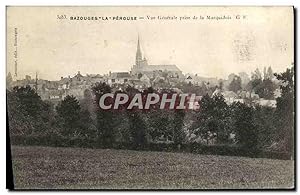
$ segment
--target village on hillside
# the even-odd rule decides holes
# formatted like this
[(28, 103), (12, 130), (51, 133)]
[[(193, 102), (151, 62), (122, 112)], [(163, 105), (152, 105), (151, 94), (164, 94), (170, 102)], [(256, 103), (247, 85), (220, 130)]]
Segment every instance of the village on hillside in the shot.
[[(34, 78), (28, 75), (21, 79), (14, 79), (9, 72), (7, 76), (7, 88), (10, 89), (16, 86), (29, 86), (37, 91), (42, 100), (49, 100), (55, 104), (62, 100), (68, 95), (72, 95), (79, 99), (83, 99), (86, 92), (91, 93), (91, 87), (97, 83), (104, 82), (108, 84), (115, 90), (123, 90), (127, 87), (130, 86), (142, 91), (144, 89), (151, 87), (158, 90), (166, 88), (171, 89), (180, 93), (195, 93), (200, 97), (206, 94), (212, 96), (215, 94), (221, 94), (224, 96), (226, 103), (230, 104), (234, 102), (239, 102), (243, 103), (248, 102), (270, 107), (276, 107), (276, 103), (275, 98), (280, 96), (279, 81), (275, 79), (271, 67), (264, 69), (262, 74), (258, 68), (250, 77), (246, 72), (241, 72), (237, 74), (231, 73), (226, 80), (215, 78), (202, 77), (197, 74), (183, 74), (181, 70), (175, 65), (149, 65), (146, 58), (143, 56), (140, 45), (140, 41), (138, 38), (135, 63), (129, 72), (110, 72), (107, 74), (88, 74), (84, 75), (79, 71), (74, 76), (62, 77), (57, 81), (51, 81), (40, 78), (36, 74)], [(260, 89), (264, 91), (267, 90), (267, 94), (262, 92), (263, 95), (258, 94), (252, 85), (251, 80), (261, 80), (262, 84), (266, 80), (270, 84), (267, 89)]]

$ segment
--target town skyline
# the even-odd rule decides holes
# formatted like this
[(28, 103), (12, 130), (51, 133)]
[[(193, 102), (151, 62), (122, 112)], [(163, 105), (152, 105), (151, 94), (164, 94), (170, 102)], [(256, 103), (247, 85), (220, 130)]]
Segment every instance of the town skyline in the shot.
[[(113, 21), (106, 22), (58, 20), (54, 13), (63, 13), (70, 17), (75, 13), (82, 16), (97, 15), (109, 16), (113, 13), (126, 16), (134, 15), (141, 16), (153, 15), (152, 16), (174, 15), (185, 10), (174, 7), (167, 10), (163, 8), (158, 9), (131, 7), (124, 9), (120, 8), (100, 9), (89, 8), (86, 12), (76, 8), (69, 9), (55, 8), (55, 12), (48, 12), (47, 8), (29, 7), (30, 12), (22, 16), (22, 20), (18, 19), (22, 11), (17, 7), (8, 11), (8, 32), (13, 35), (7, 42), (7, 71), (14, 75), (14, 50), (15, 28), (19, 29), (17, 35), (18, 43), (18, 78), (22, 78), (26, 75), (34, 76), (37, 71), (41, 78), (57, 81), (62, 76), (66, 77), (71, 74), (76, 74), (79, 70), (82, 74), (91, 73), (107, 74), (111, 72), (129, 71), (134, 64), (137, 39), (140, 35), (142, 50), (150, 64), (174, 64), (184, 73), (196, 73), (201, 76), (208, 77), (226, 78), (230, 73), (245, 72), (249, 74), (257, 68), (261, 69), (271, 66), (274, 72), (282, 72), (294, 62), (293, 49), (294, 49), (293, 34), (292, 14), (287, 16), (285, 10), (290, 8), (263, 9), (247, 8), (234, 8), (235, 12), (247, 15), (247, 20), (241, 21), (234, 20), (222, 21), (165, 21), (161, 20)], [(206, 9), (200, 7), (187, 10), (189, 15), (199, 15), (200, 12), (207, 15), (218, 13), (225, 15), (232, 13), (232, 9), (221, 8)], [(43, 15), (43, 17), (33, 17), (37, 15)], [(283, 18), (277, 21), (273, 18)]]
[[(136, 62), (133, 58), (133, 62), (132, 64), (128, 69), (128, 70), (115, 71), (111, 70), (107, 70), (107, 72), (100, 72), (102, 73), (95, 72), (91, 73), (87, 72), (83, 72), (80, 70), (70, 73), (66, 75), (61, 75), (54, 79), (50, 79), (44, 78), (43, 77), (44, 74), (38, 71), (32, 72), (32, 71), (28, 74), (24, 73), (19, 76), (12, 76), (13, 80), (21, 80), (29, 76), (33, 79), (37, 79), (36, 78), (45, 80), (56, 81), (61, 79), (62, 78), (72, 77), (78, 75), (76, 74), (89, 75), (101, 75), (103, 76), (111, 74), (113, 72), (127, 72), (131, 74), (132, 70), (132, 69), (136, 64)], [(246, 73), (251, 79), (251, 74), (258, 69), (263, 75), (263, 69), (270, 67), (273, 68), (272, 66), (267, 66), (259, 67), (257, 66), (256, 68), (252, 70), (235, 72), (231, 72), (226, 75), (223, 75), (223, 77), (220, 77), (212, 75), (202, 75), (201, 73), (197, 73), (187, 72), (182, 71), (183, 75), (192, 75), (205, 78), (212, 78), (225, 80), (229, 78), (227, 77), (232, 74), (238, 75), (241, 73)], [(142, 51), (143, 59), (151, 62), (151, 58), (146, 58), (147, 54), (145, 53), (144, 44), (140, 40), (140, 36), (138, 33), (136, 44), (138, 44), (138, 48), (135, 50), (139, 49)], [(283, 67), (282, 71), (292, 66), (293, 62), (289, 65), (291, 66), (286, 66), (285, 69)], [(13, 75), (12, 71), (7, 73), (12, 75)], [(152, 66), (160, 66), (158, 65), (149, 65)], [(176, 67), (176, 64), (173, 64), (170, 66), (175, 65)], [(134, 55), (136, 55), (135, 51), (134, 53), (133, 51)], [(164, 64), (168, 65), (168, 62)], [(20, 75), (19, 72), (18, 75)]]

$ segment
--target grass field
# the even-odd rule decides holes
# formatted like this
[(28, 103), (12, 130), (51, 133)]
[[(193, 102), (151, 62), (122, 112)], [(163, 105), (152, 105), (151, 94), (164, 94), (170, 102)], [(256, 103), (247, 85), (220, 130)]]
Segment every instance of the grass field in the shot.
[(60, 148), (43, 147), (13, 146), (12, 151), (13, 167), (15, 188), (18, 189), (32, 188), (37, 189), (75, 189), (79, 188), (84, 189), (90, 188), (95, 189), (119, 189), (123, 188), (130, 189), (183, 189), (239, 188), (292, 188), (294, 180), (294, 161), (275, 160), (267, 159), (259, 159), (240, 157), (222, 156), (202, 155), (183, 153), (145, 152), (124, 150), (100, 149)]

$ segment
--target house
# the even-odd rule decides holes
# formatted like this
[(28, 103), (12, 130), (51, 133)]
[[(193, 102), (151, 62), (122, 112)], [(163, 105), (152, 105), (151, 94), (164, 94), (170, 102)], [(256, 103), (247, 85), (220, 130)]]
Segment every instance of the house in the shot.
[(276, 100), (268, 100), (261, 98), (260, 99), (255, 101), (255, 103), (261, 106), (269, 107), (276, 108)]
[(185, 80), (186, 83), (190, 84), (194, 84), (194, 80), (193, 79), (189, 74)]
[(151, 86), (150, 78), (145, 74), (144, 73), (140, 79), (139, 79), (143, 84), (144, 86), (149, 87)]
[(96, 83), (99, 82), (97, 83), (101, 82), (105, 82), (106, 78), (105, 80), (105, 77), (99, 74), (87, 74), (87, 76), (89, 79), (91, 83)]
[(128, 82), (131, 77), (132, 76), (128, 73), (130, 72), (114, 72), (109, 74), (108, 83), (109, 85), (118, 84), (124, 84)]
[(212, 78), (208, 77), (201, 77), (196, 74), (194, 75), (190, 74), (186, 74), (185, 77), (185, 81), (186, 83), (190, 83), (196, 86), (202, 86), (200, 85), (204, 84), (208, 87), (209, 86), (215, 86), (219, 85), (219, 80), (217, 78), (211, 77)]

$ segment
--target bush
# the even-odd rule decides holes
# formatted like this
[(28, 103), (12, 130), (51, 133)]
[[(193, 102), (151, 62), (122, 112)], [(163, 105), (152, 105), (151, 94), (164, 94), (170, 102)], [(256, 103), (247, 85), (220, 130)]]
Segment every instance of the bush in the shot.
[[(240, 156), (255, 158), (264, 158), (281, 159), (286, 160), (290, 159), (290, 155), (284, 152), (280, 152), (257, 150), (253, 151), (240, 146), (232, 145), (215, 145), (211, 146), (195, 143), (180, 144), (181, 146), (179, 150), (178, 144), (172, 143), (149, 143), (142, 147), (137, 148), (132, 144), (128, 142), (116, 142), (109, 148), (116, 149), (124, 149), (146, 151), (173, 152), (185, 152), (197, 154), (212, 155)], [(67, 147), (92, 148), (104, 149), (108, 147), (104, 145), (96, 139), (80, 138), (71, 138), (60, 136), (22, 136), (19, 135), (15, 136), (11, 136), (11, 145), (37, 146)]]

